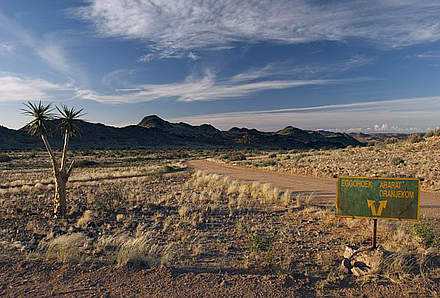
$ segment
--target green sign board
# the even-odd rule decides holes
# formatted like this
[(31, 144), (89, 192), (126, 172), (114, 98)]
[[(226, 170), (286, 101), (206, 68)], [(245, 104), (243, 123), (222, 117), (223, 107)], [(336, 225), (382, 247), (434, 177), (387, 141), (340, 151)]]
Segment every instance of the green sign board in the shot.
[(336, 215), (344, 217), (359, 217), (378, 218), (401, 219), (415, 220), (419, 218), (420, 196), (420, 183), (418, 179), (406, 178), (374, 178), (352, 177), (342, 177), (338, 179), (337, 186)]

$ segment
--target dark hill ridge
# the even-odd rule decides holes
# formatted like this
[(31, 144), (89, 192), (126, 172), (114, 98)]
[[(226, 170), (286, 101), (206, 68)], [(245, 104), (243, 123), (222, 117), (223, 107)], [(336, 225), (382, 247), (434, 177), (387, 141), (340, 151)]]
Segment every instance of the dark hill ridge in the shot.
[(33, 148), (36, 146), (36, 139), (30, 136), (22, 131), (18, 130), (14, 130), (6, 128), (7, 127), (0, 126), (0, 150), (18, 149), (22, 149)]
[[(277, 132), (262, 132), (255, 129), (239, 128), (233, 128), (228, 131), (221, 131), (212, 126), (207, 124), (196, 126), (185, 123), (170, 123), (155, 115), (145, 117), (139, 124), (119, 128), (97, 123), (91, 123), (78, 120), (77, 124), (80, 130), (80, 137), (75, 137), (71, 143), (72, 148), (80, 149), (117, 149), (140, 148), (212, 148), (216, 147), (227, 148), (292, 149), (325, 148), (337, 148), (362, 145), (363, 144), (347, 134), (322, 131), (311, 131), (303, 130), (289, 126)], [(23, 128), (19, 130), (8, 129), (0, 126), (0, 150), (12, 150), (42, 148), (42, 144), (39, 138), (29, 136)], [(49, 131), (53, 131), (50, 138), (51, 143), (56, 147), (60, 147), (62, 142), (61, 132), (54, 130), (59, 120), (52, 120), (48, 126)]]

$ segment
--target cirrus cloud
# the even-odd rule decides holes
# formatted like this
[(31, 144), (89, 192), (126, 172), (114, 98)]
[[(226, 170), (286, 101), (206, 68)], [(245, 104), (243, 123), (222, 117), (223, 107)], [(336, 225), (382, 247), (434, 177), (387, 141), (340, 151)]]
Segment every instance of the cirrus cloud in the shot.
[(142, 102), (155, 100), (165, 98), (174, 98), (180, 101), (204, 101), (230, 99), (244, 97), (260, 92), (270, 90), (278, 90), (315, 85), (313, 86), (358, 82), (368, 80), (368, 78), (346, 79), (313, 79), (303, 80), (299, 79), (281, 80), (273, 80), (266, 78), (271, 75), (269, 70), (255, 70), (255, 74), (247, 73), (242, 76), (238, 75), (228, 78), (218, 79), (215, 74), (208, 70), (202, 77), (188, 76), (184, 81), (164, 84), (146, 84), (133, 86), (129, 88), (115, 89), (116, 93), (106, 95), (97, 93), (92, 90), (78, 90), (76, 97), (91, 100), (109, 102)]
[(101, 36), (142, 40), (148, 44), (153, 53), (144, 57), (146, 61), (156, 57), (175, 57), (182, 53), (187, 56), (192, 50), (230, 47), (236, 42), (244, 42), (251, 43), (263, 41), (286, 43), (290, 44), (326, 40), (342, 40), (357, 38), (373, 42), (386, 47), (399, 47), (440, 40), (440, 25), (438, 18), (440, 11), (440, 2), (434, 1), (402, 0), (343, 1), (259, 0), (172, 0), (91, 0), (88, 5), (82, 7), (75, 11), (76, 15), (93, 23)]

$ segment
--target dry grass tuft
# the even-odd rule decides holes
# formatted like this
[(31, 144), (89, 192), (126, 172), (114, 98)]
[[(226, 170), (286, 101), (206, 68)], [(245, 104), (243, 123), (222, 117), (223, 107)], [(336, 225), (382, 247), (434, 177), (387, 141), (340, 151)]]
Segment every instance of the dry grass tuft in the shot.
[(89, 210), (86, 210), (83, 214), (77, 221), (76, 226), (83, 228), (84, 228), (92, 221), (93, 217), (93, 211)]
[(182, 220), (183, 219), (187, 219), (191, 212), (190, 208), (187, 206), (183, 206), (179, 208), (178, 213)]
[(88, 241), (84, 235), (80, 233), (74, 233), (76, 234), (64, 235), (60, 236), (47, 243), (46, 257), (49, 259), (54, 259), (65, 263), (70, 262), (74, 262), (79, 261), (84, 257), (84, 252), (88, 245)]
[(121, 234), (119, 235), (111, 235), (101, 236), (97, 241), (95, 245), (95, 252), (99, 253), (100, 254), (106, 254), (110, 253), (111, 254), (117, 251), (121, 246), (123, 244), (130, 238), (127, 234)]
[(155, 244), (152, 244), (148, 236), (144, 236), (129, 239), (121, 245), (116, 258), (116, 262), (118, 266), (143, 267), (152, 267), (156, 266), (160, 264), (160, 259), (158, 251), (159, 247)]

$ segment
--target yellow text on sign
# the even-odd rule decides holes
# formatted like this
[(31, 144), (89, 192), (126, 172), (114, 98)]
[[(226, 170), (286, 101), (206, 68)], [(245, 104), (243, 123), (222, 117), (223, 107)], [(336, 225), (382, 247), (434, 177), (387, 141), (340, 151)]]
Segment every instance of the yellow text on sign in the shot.
[(377, 202), (380, 204), (377, 206), (376, 207), (377, 203), (376, 201), (372, 200), (367, 200), (368, 208), (371, 209), (371, 212), (373, 216), (381, 216), (383, 211), (386, 207), (387, 205), (387, 201), (385, 200)]

